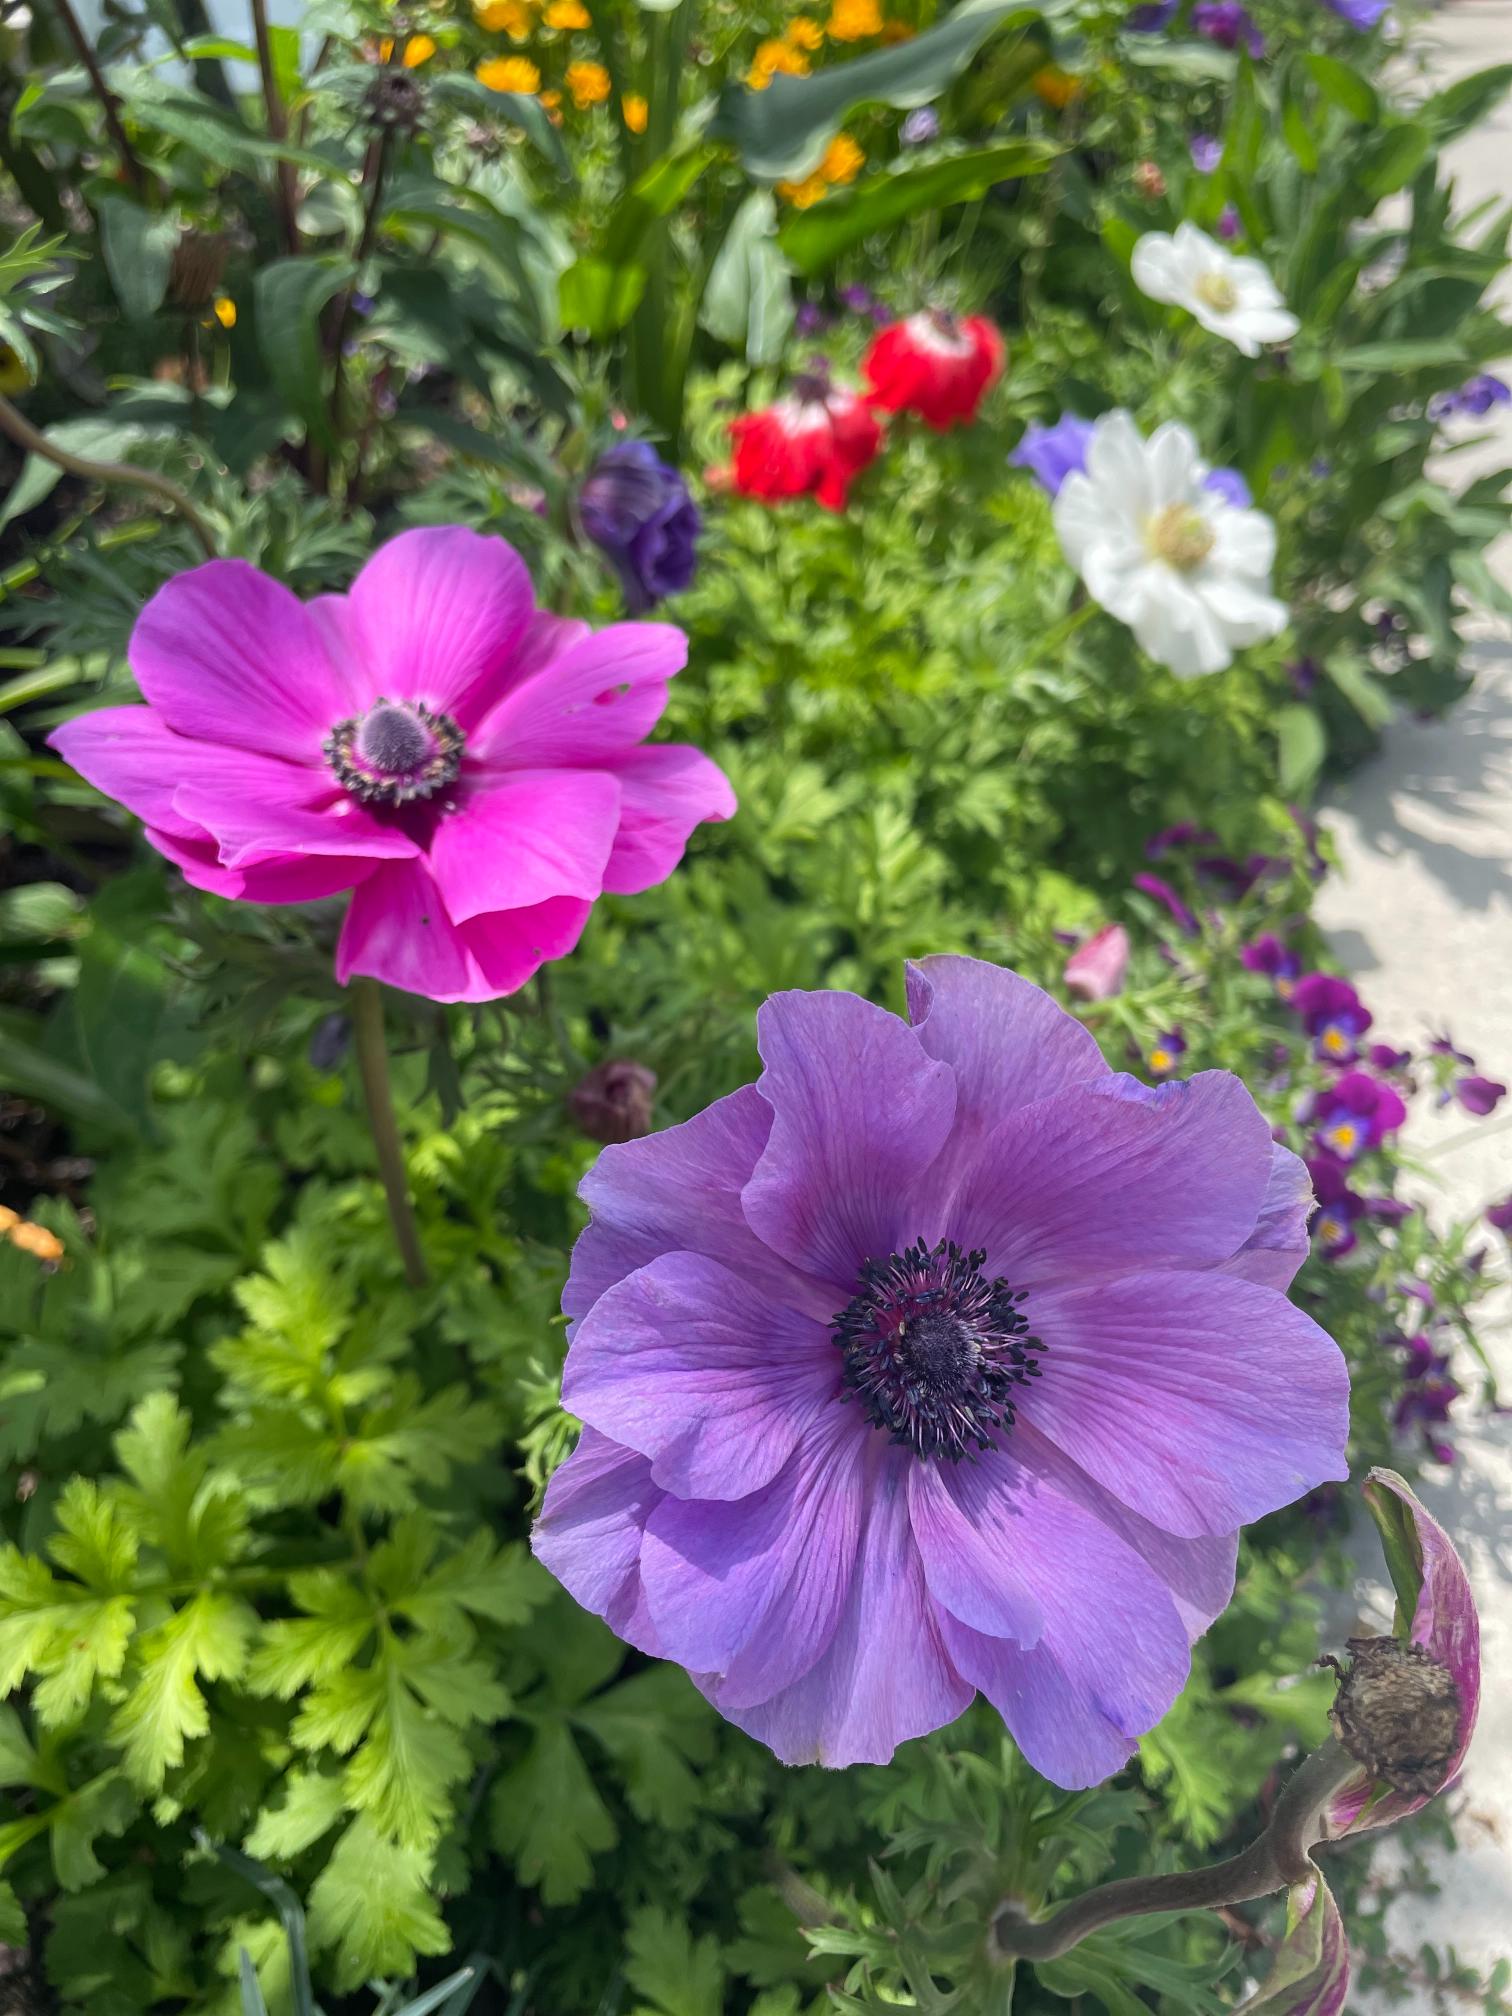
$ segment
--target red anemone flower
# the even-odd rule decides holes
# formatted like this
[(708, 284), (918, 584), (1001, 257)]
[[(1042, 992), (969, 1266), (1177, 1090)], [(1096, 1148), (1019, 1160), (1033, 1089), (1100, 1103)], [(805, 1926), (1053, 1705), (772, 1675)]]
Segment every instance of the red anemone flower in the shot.
[(1001, 375), (1006, 355), (1002, 336), (992, 323), (979, 315), (961, 319), (938, 309), (910, 315), (878, 332), (862, 361), (862, 371), (871, 388), (871, 401), (889, 411), (915, 413), (937, 432), (972, 421), (989, 386)]
[(743, 495), (771, 503), (811, 493), (825, 509), (844, 510), (850, 483), (878, 456), (884, 429), (859, 392), (832, 384), (826, 373), (816, 372), (795, 378), (791, 392), (767, 408), (741, 416), (731, 423), (734, 488)]

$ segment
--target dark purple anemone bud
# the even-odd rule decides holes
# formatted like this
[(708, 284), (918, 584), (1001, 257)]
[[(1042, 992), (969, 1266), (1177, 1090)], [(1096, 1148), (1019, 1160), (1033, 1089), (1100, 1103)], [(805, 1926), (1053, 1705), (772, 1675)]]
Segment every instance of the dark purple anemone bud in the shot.
[(1188, 936), (1198, 936), (1200, 926), (1197, 917), (1171, 885), (1162, 878), (1146, 871), (1140, 871), (1132, 877), (1133, 885), (1166, 908), (1181, 931)]
[(1177, 0), (1143, 0), (1143, 4), (1135, 6), (1126, 17), (1125, 26), (1132, 31), (1142, 33), (1156, 33), (1164, 29), (1172, 19), (1177, 9)]
[(1340, 18), (1359, 31), (1364, 32), (1375, 26), (1388, 10), (1389, 0), (1326, 0), (1326, 4)]
[(1204, 488), (1235, 508), (1248, 509), (1253, 506), (1253, 496), (1245, 479), (1239, 471), (1229, 468), (1212, 469), (1204, 480)]
[(627, 606), (632, 614), (643, 614), (667, 596), (685, 590), (693, 579), (701, 520), (681, 473), (663, 461), (648, 442), (632, 440), (615, 443), (601, 455), (578, 493), (578, 514), (585, 534), (606, 554), (621, 579)]
[(618, 1059), (603, 1062), (591, 1068), (568, 1095), (568, 1105), (574, 1121), (587, 1137), (604, 1144), (618, 1144), (642, 1138), (651, 1131), (656, 1074), (634, 1060)]
[(1120, 1771), (1188, 1679), (1191, 1645), (1230, 1600), (1239, 1528), (1347, 1471), (1348, 1381), (1342, 1354), (1285, 1292), (1306, 1253), (1306, 1177), (1238, 1080), (1219, 1070), (1153, 1087), (1111, 1070), (1081, 1021), (1012, 973), (948, 954), (907, 969), (908, 1022), (842, 990), (779, 993), (758, 1014), (762, 1076), (681, 1125), (603, 1152), (582, 1188), (591, 1212), (563, 1298), (572, 1329), (562, 1399), (585, 1426), (576, 1450), (552, 1477), (534, 1535), (535, 1553), (579, 1601), (647, 1654), (683, 1665), (718, 1710), (790, 1764), (883, 1762), (901, 1742), (954, 1721), (982, 1691), (1034, 1770), (1071, 1789)]
[(1201, 173), (1210, 175), (1217, 167), (1223, 155), (1223, 142), (1217, 137), (1199, 134), (1193, 136), (1190, 142), (1190, 154), (1194, 167)]
[(1067, 477), (1085, 470), (1088, 447), (1094, 431), (1093, 423), (1067, 412), (1051, 426), (1031, 421), (1014, 452), (1008, 458), (1010, 465), (1027, 469), (1052, 497), (1056, 496)]
[(1263, 56), (1265, 47), (1263, 36), (1241, 0), (1199, 0), (1192, 13), (1192, 23), (1197, 32), (1221, 47), (1232, 50), (1244, 47), (1253, 58)]
[(1490, 1114), (1505, 1096), (1508, 1088), (1504, 1083), (1477, 1075), (1460, 1078), (1453, 1087), (1454, 1095), (1463, 1109), (1474, 1116), (1483, 1117)]
[(1495, 1229), (1505, 1234), (1512, 1233), (1512, 1194), (1506, 1199), (1487, 1208), (1485, 1215), (1486, 1221)]
[[(1226, 204), (1216, 221), (1216, 229), (1219, 237), (1227, 241), (1233, 241), (1241, 235), (1242, 226), (1238, 211), (1233, 204)], [(1279, 478), (1284, 471), (1278, 467), (1274, 473)]]
[(937, 138), (940, 130), (939, 115), (932, 106), (924, 106), (911, 111), (903, 122), (900, 134), (901, 143), (907, 146), (919, 146), (927, 144)]

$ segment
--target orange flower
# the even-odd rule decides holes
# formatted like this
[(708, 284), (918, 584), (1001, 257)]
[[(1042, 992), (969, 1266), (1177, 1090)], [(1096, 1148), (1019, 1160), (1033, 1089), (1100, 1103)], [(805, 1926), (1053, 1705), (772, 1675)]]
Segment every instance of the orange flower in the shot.
[(1053, 109), (1063, 109), (1083, 94), (1083, 85), (1079, 78), (1051, 64), (1035, 72), (1031, 81), (1035, 92), (1044, 104)]
[(561, 124), (559, 108), (562, 102), (562, 93), (556, 89), (549, 89), (539, 93), (540, 103), (550, 112), (554, 124)]
[(524, 57), (501, 57), (488, 59), (478, 65), (475, 74), (478, 80), (490, 90), (531, 95), (539, 91), (540, 73), (535, 63)]
[(829, 188), (854, 181), (865, 161), (865, 153), (849, 134), (839, 133), (830, 143), (818, 167), (808, 176), (797, 182), (778, 181), (775, 192), (797, 209), (806, 209), (819, 201)]
[(574, 31), (590, 28), (591, 17), (587, 8), (580, 0), (550, 0), (542, 18), (548, 27), (564, 31)]
[(564, 80), (576, 110), (583, 111), (603, 103), (610, 97), (611, 80), (607, 70), (600, 62), (580, 61), (568, 65)]
[(882, 33), (883, 23), (880, 0), (833, 0), (827, 28), (830, 39), (837, 41), (854, 41), (873, 37)]
[(9, 1207), (0, 1206), (0, 1234), (7, 1233), (21, 1221), (19, 1213)]
[(747, 80), (752, 89), (766, 89), (775, 74), (780, 72), (800, 76), (809, 75), (810, 65), (806, 56), (783, 40), (773, 38), (758, 45)]
[(474, 0), (474, 15), (480, 26), (487, 31), (507, 33), (513, 41), (522, 42), (528, 38), (532, 27), (531, 15), (523, 0)]
[(423, 33), (409, 38), (404, 47), (402, 59), (403, 65), (407, 69), (414, 69), (425, 63), (436, 51), (437, 45), (433, 38)]
[(628, 94), (621, 99), (621, 110), (625, 125), (631, 133), (639, 135), (646, 131), (648, 122), (648, 102), (644, 97), (637, 94)]
[(54, 1234), (42, 1226), (23, 1220), (10, 1227), (8, 1235), (12, 1244), (45, 1263), (55, 1263), (63, 1258), (65, 1250), (63, 1244)]
[(801, 14), (794, 17), (785, 30), (782, 38), (791, 48), (813, 52), (820, 48), (824, 39), (824, 31), (820, 24), (811, 17)]

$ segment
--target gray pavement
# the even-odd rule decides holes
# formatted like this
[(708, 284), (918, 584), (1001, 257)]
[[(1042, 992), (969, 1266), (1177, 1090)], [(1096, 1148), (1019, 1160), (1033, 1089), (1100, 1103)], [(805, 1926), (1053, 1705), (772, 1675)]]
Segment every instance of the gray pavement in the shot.
[[(1338, 789), (1326, 820), (1338, 842), (1342, 872), (1326, 885), (1318, 910), (1337, 954), (1358, 982), (1385, 1037), (1398, 1040), (1447, 1028), (1487, 1075), (1512, 1082), (1512, 633), (1505, 623), (1476, 620), (1476, 688), (1445, 723), (1393, 725), (1381, 754)], [(1439, 1895), (1406, 1894), (1391, 1905), (1386, 1924), (1393, 1946), (1411, 1955), (1425, 1943), (1454, 1947), (1462, 1960), (1484, 1970), (1512, 1952), (1512, 1415), (1482, 1410), (1458, 1434), (1462, 1460), (1451, 1470), (1430, 1470), (1421, 1495), (1462, 1546), (1475, 1582), (1482, 1620), (1485, 1685), (1480, 1722), (1456, 1804), (1460, 1850), (1435, 1864)], [(1470, 1216), (1512, 1191), (1512, 1127), (1425, 1107), (1414, 1114), (1407, 1140), (1426, 1165), (1414, 1186), (1442, 1217)], [(1458, 0), (1427, 19), (1419, 34), (1429, 79), (1435, 86), (1512, 57), (1512, 0)], [(1461, 209), (1512, 196), (1512, 102), (1504, 101), (1497, 118), (1459, 142), (1449, 155)], [(1500, 1283), (1483, 1336), (1512, 1407), (1512, 1307), (1505, 1246), (1488, 1231)], [(1441, 457), (1438, 474), (1456, 486), (1487, 470), (1512, 465), (1512, 408), (1501, 408), (1492, 442)], [(1357, 1593), (1362, 1618), (1383, 1629), (1390, 1608), (1381, 1586), (1363, 1578)], [(1491, 554), (1500, 578), (1512, 585), (1511, 531)], [(1512, 322), (1512, 283), (1502, 289), (1502, 305)], [(1485, 432), (1485, 424), (1455, 423), (1461, 434)], [(1357, 1996), (1350, 2005), (1362, 2013), (1375, 2006)]]

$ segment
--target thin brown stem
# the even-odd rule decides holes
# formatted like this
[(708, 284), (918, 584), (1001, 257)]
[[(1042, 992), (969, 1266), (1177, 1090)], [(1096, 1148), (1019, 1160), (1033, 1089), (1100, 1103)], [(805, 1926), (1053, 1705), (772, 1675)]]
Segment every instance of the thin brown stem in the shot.
[[(364, 179), (367, 191), (363, 222), (354, 261), (359, 279), (376, 241), (393, 147), (393, 133), (387, 129), (370, 144), (364, 167)], [(346, 346), (353, 324), (353, 306), (357, 291), (355, 281), (343, 291), (331, 324), (334, 350), (331, 401), (332, 430), (339, 440), (342, 432), (342, 409), (345, 385)]]
[(126, 173), (140, 194), (145, 195), (151, 186), (147, 172), (128, 139), (120, 114), (118, 101), (105, 78), (93, 48), (69, 0), (54, 0), (55, 7), (67, 35), (88, 75), (103, 112), (107, 128)]
[(1061, 1956), (1101, 1927), (1129, 1916), (1223, 1907), (1252, 1900), (1306, 1880), (1313, 1871), (1309, 1852), (1319, 1839), (1320, 1816), (1329, 1800), (1361, 1767), (1332, 1736), (1303, 1762), (1282, 1790), (1266, 1828), (1243, 1853), (1206, 1869), (1115, 1881), (1095, 1888), (1039, 1921), (1029, 1920), (1016, 1900), (1006, 1900), (994, 1917), (990, 1937), (998, 1959), (1047, 1961)]
[(352, 981), (352, 1012), (354, 1043), (372, 1133), (395, 1241), (410, 1287), (425, 1287), (428, 1277), (410, 1200), (402, 1147), (392, 1098), (381, 985), (369, 977)]
[[(273, 141), (282, 142), (288, 138), (287, 115), (277, 81), (265, 0), (251, 0), (251, 4), (268, 131)], [(297, 215), (297, 190), (293, 163), (281, 159), (276, 165), (277, 204), (281, 234), (287, 253), (297, 255), (300, 249)]]
[(91, 461), (60, 447), (32, 425), (9, 400), (0, 395), (0, 430), (23, 448), (75, 476), (103, 484), (137, 488), (150, 493), (169, 505), (189, 526), (210, 559), (216, 557), (217, 549), (214, 533), (185, 491), (164, 475), (130, 464)]

